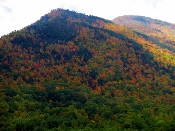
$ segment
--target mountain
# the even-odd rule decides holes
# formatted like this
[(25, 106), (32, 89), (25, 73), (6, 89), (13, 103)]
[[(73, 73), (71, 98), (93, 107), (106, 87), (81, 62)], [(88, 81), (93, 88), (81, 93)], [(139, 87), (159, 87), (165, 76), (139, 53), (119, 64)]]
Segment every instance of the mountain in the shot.
[[(174, 61), (175, 45), (175, 27), (173, 24), (166, 22), (154, 19), (148, 17), (140, 16), (120, 16), (122, 17), (118, 17), (113, 20), (114, 23), (122, 25), (126, 28), (133, 30), (139, 37), (145, 39), (146, 41), (150, 41), (150, 43), (149, 45), (145, 44), (145, 48), (150, 48), (151, 45), (151, 49), (149, 49), (154, 55), (156, 59), (158, 61), (163, 58), (166, 62), (164, 63), (168, 63), (172, 60)], [(162, 51), (168, 52), (171, 54), (166, 57), (166, 58), (164, 57), (166, 53), (165, 54), (163, 53), (162, 55)], [(157, 58), (160, 56), (161, 56), (161, 58)], [(131, 37), (134, 38), (134, 36)], [(167, 60), (168, 59), (170, 60)]]
[(0, 130), (82, 130), (174, 130), (175, 126), (175, 113), (175, 56), (173, 51), (161, 46), (153, 41), (154, 39), (150, 36), (141, 32), (131, 30), (121, 25), (118, 25), (108, 20), (94, 16), (90, 16), (72, 11), (60, 9), (56, 9), (43, 16), (37, 21), (21, 30), (12, 32), (8, 35), (4, 36), (0, 39), (0, 112)]
[(142, 16), (126, 15), (127, 16), (122, 16), (118, 17), (113, 20), (114, 23), (122, 25), (126, 27), (135, 31), (136, 31), (137, 34), (142, 35), (145, 39), (150, 40), (162, 47), (165, 48), (166, 48), (174, 52), (175, 52), (175, 25), (167, 22)]

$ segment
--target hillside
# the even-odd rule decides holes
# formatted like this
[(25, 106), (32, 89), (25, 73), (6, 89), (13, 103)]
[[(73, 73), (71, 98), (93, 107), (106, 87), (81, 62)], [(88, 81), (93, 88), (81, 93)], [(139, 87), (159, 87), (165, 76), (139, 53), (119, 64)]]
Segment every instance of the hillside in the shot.
[(141, 16), (127, 15), (125, 16), (121, 16), (114, 19), (113, 22), (117, 24), (123, 25), (128, 28), (133, 30), (136, 31), (137, 34), (141, 35), (146, 39), (152, 41), (160, 46), (164, 48), (166, 48), (174, 52), (175, 52), (175, 25), (167, 22), (154, 19), (147, 17)]
[(89, 16), (71, 11), (60, 9), (56, 9), (41, 17), (41, 19), (19, 31), (15, 31), (5, 36), (0, 39), (0, 107), (0, 130), (73, 130), (169, 130), (174, 130), (175, 126), (175, 113), (175, 58), (174, 52), (153, 43), (146, 39), (147, 35), (144, 37), (138, 33), (128, 29), (121, 25), (117, 25), (105, 19), (94, 16)]

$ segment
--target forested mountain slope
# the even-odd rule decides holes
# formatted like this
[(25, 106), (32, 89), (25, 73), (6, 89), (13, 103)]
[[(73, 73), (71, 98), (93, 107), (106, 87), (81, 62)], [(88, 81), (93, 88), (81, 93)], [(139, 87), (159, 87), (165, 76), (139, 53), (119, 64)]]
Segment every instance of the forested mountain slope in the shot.
[(0, 108), (0, 130), (73, 130), (173, 130), (175, 127), (174, 115), (175, 107), (175, 63), (174, 52), (155, 44), (138, 33), (128, 29), (121, 25), (117, 25), (107, 20), (94, 16), (89, 16), (67, 10), (59, 9), (52, 11), (33, 24), (28, 26), (21, 30), (13, 32), (8, 35), (4, 36), (0, 39), (0, 101), (1, 99)]
[(141, 35), (146, 39), (151, 41), (154, 43), (155, 43), (164, 48), (166, 48), (174, 52), (175, 52), (175, 25), (167, 22), (142, 16), (127, 15), (125, 16), (121, 16), (114, 19), (113, 22), (117, 24), (124, 25), (124, 26), (133, 30), (139, 35)]

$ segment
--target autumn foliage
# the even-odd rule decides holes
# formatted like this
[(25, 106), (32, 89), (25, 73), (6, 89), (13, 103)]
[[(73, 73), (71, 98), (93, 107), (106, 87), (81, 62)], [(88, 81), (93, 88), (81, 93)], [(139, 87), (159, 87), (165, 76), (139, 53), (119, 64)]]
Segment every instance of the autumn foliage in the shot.
[[(80, 129), (85, 130), (128, 130), (174, 130), (175, 106), (175, 58), (174, 51), (164, 47), (159, 45), (141, 33), (135, 32), (121, 25), (117, 25), (110, 21), (98, 17), (86, 15), (67, 10), (57, 9), (43, 16), (37, 22), (18, 31), (13, 32), (8, 35), (4, 36), (0, 39), (0, 97), (1, 103), (0, 108), (1, 120), (0, 125), (0, 130), (52, 130), (76, 130)], [(166, 41), (169, 39), (173, 44), (173, 39), (166, 37)], [(166, 42), (162, 40), (158, 42)]]

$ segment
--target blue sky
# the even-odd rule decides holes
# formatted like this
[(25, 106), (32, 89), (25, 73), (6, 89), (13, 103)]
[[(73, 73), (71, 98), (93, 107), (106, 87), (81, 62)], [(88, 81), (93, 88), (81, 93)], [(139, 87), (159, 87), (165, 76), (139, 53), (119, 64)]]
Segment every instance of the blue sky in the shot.
[(158, 19), (172, 23), (175, 23), (175, 14), (174, 16), (175, 8), (175, 1), (173, 0), (0, 0), (0, 36), (7, 34), (15, 30), (18, 30), (38, 20), (42, 16), (47, 13), (49, 13), (52, 9), (61, 8), (66, 9), (73, 10), (80, 13), (84, 13), (88, 15), (93, 15), (97, 16), (111, 20), (119, 16), (128, 15), (138, 15), (145, 16), (153, 18)]

